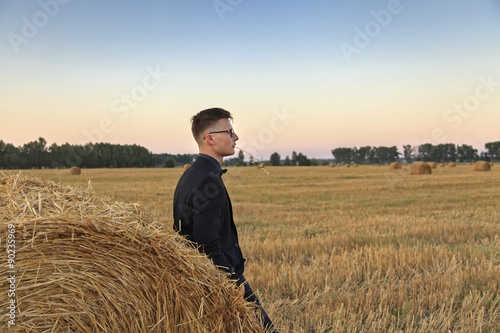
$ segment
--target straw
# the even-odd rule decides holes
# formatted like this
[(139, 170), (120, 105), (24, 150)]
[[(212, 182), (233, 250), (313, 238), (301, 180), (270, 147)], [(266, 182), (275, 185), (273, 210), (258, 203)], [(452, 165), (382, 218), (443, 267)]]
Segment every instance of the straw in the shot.
[[(50, 181), (43, 181), (35, 177), (0, 173), (0, 245), (5, 247), (8, 224), (14, 224), (16, 232), (16, 331), (49, 332), (69, 331), (80, 332), (263, 332), (256, 318), (253, 306), (242, 298), (233, 283), (186, 240), (170, 229), (171, 222), (154, 220), (140, 205), (118, 202), (109, 197), (97, 195), (90, 189), (64, 187)], [(7, 277), (8, 265), (0, 265), (0, 276)], [(7, 284), (3, 284), (1, 292), (7, 296)], [(5, 311), (7, 304), (2, 301), (1, 307)], [(1, 325), (7, 325), (6, 319)]]

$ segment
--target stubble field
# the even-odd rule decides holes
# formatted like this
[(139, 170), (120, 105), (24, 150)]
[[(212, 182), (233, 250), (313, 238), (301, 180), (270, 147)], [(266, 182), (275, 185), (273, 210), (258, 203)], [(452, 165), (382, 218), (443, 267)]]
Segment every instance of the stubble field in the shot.
[[(400, 170), (390, 170), (388, 166), (361, 166), (357, 168), (299, 167), (267, 167), (270, 176), (254, 167), (230, 168), (223, 178), (231, 198), (243, 253), (248, 261), (245, 275), (260, 297), (265, 308), (281, 332), (500, 332), (500, 166), (494, 166), (491, 172), (473, 172), (473, 166), (459, 165), (454, 168), (445, 167), (434, 169), (432, 175), (410, 175), (407, 167)], [(34, 174), (66, 185), (87, 187), (89, 178), (93, 188), (99, 194), (110, 195), (118, 200), (142, 204), (169, 228), (172, 224), (172, 199), (175, 186), (183, 170), (176, 169), (90, 169), (78, 176), (70, 176), (66, 170), (23, 171), (24, 174)]]

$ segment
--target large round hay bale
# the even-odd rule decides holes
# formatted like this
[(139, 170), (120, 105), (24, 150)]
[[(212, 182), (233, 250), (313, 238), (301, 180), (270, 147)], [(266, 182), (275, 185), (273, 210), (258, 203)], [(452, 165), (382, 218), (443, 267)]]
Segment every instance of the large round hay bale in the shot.
[(438, 164), (437, 162), (425, 162), (433, 169), (437, 168)]
[(334, 163), (330, 163), (329, 162), (328, 167), (333, 168), (337, 167), (336, 166)]
[(448, 165), (448, 167), (456, 167), (456, 163), (454, 162), (450, 162)]
[(80, 175), (81, 173), (81, 169), (78, 167), (74, 166), (69, 169), (70, 176), (71, 175)]
[(346, 168), (350, 168), (350, 164), (346, 164), (345, 167)]
[(397, 162), (392, 162), (390, 165), (390, 169), (394, 170), (399, 169), (403, 168), (402, 167), (400, 162), (396, 161)]
[(477, 161), (475, 164), (474, 171), (491, 171), (491, 165), (489, 162), (483, 161)]
[[(15, 230), (15, 268), (0, 264), (0, 276), (10, 276), (9, 270), (17, 270), (15, 295), (16, 307), (15, 325), (16, 331), (49, 332), (263, 332), (255, 316), (254, 307), (243, 299), (234, 285), (212, 263), (207, 257), (202, 255), (182, 237), (166, 226), (157, 222), (137, 204), (120, 203), (88, 190), (65, 187), (33, 177), (17, 175), (0, 176), (0, 244), (7, 244), (8, 230)], [(1, 306), (5, 309), (8, 305), (2, 301)]]
[(432, 169), (427, 163), (423, 162), (414, 162), (414, 163), (410, 165), (410, 174), (416, 175), (425, 174), (430, 174), (432, 173)]

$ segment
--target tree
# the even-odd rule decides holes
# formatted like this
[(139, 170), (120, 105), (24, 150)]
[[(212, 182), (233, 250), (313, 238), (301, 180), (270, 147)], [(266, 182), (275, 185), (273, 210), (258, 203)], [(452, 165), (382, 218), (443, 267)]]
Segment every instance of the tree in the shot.
[(352, 148), (336, 148), (331, 151), (334, 157), (337, 164), (347, 164), (351, 163), (353, 156), (354, 152)]
[(353, 154), (352, 158), (354, 163), (359, 164), (363, 164), (369, 161), (370, 155), (370, 153), (372, 149), (369, 145), (364, 147), (360, 147), (358, 150), (356, 147), (353, 150)]
[(291, 166), (291, 164), (292, 166), (291, 161), (288, 155), (287, 155), (284, 161), (284, 164), (282, 165), (287, 166)]
[[(82, 163), (82, 167), (87, 168), (94, 168), (99, 167), (98, 160), (97, 152), (94, 148), (94, 144), (90, 143), (86, 143), (82, 148), (81, 152), (84, 157)], [(131, 156), (130, 159), (131, 159), (135, 158)]]
[(383, 163), (388, 164), (393, 162), (399, 158), (399, 153), (396, 146), (388, 147), (381, 146), (376, 148), (378, 160), (379, 160), (379, 163)]
[(319, 166), (319, 163), (317, 159), (316, 158), (312, 158), (310, 161), (310, 165), (313, 166)]
[(480, 153), (479, 158), (479, 159), (484, 161), (491, 162), (491, 159), (488, 153), (483, 151), (483, 152)]
[(140, 149), (139, 154), (142, 165), (140, 166), (163, 166), (167, 157), (171, 156), (175, 159), (176, 163), (182, 165), (187, 164), (191, 164), (197, 158), (198, 154), (178, 154), (174, 155), (166, 153), (158, 154), (153, 154), (149, 152), (146, 148), (138, 146)]
[(434, 149), (435, 149), (433, 145), (429, 143), (428, 143), (418, 146), (418, 150), (417, 159), (425, 162), (434, 160)]
[(446, 162), (454, 162), (457, 160), (457, 156), (456, 147), (454, 144), (440, 144), (435, 147), (435, 148), (433, 156), (433, 160), (435, 161)]
[(21, 156), (20, 149), (9, 143), (10, 144), (6, 144), (4, 151), (3, 157), (6, 165), (11, 169), (16, 169), (20, 168), (21, 162)]
[(244, 161), (244, 156), (245, 158), (243, 151), (240, 150), (238, 154), (237, 166), (246, 166), (246, 163)]
[(403, 155), (406, 162), (408, 163), (412, 163), (414, 158), (415, 152), (414, 148), (410, 145), (404, 145), (403, 147), (404, 151)]
[(175, 159), (171, 156), (169, 156), (165, 161), (164, 167), (169, 168), (174, 168), (176, 163)]
[(279, 166), (281, 164), (280, 159), (280, 155), (276, 152), (270, 156), (270, 162), (272, 166)]
[(474, 149), (472, 146), (464, 144), (462, 145), (457, 145), (457, 159), (461, 162), (471, 162), (477, 160), (479, 157), (477, 153), (477, 149)]
[(486, 147), (488, 157), (492, 160), (490, 161), (495, 161), (495, 162), (500, 160), (500, 141), (495, 141), (497, 142), (490, 142), (485, 144), (485, 149)]
[(35, 168), (40, 169), (46, 166), (48, 158), (48, 152), (46, 146), (47, 143), (45, 139), (39, 137), (38, 141), (33, 141), (23, 145), (21, 149), (21, 158), (22, 168)]
[(3, 140), (0, 140), (0, 169), (7, 168), (8, 166), (6, 162), (4, 157), (6, 145)]
[(15, 169), (19, 168), (20, 158), (20, 150), (16, 147), (9, 143), (5, 143), (0, 140), (0, 169)]
[(291, 165), (295, 166), (295, 165), (299, 164), (297, 162), (297, 154), (294, 150), (292, 153)]
[(307, 166), (311, 165), (311, 161), (307, 158), (307, 156), (299, 152), (299, 154), (297, 156), (297, 164), (300, 166)]
[(238, 163), (238, 158), (234, 157), (234, 158), (225, 159), (223, 162), (223, 165), (226, 166), (236, 166)]

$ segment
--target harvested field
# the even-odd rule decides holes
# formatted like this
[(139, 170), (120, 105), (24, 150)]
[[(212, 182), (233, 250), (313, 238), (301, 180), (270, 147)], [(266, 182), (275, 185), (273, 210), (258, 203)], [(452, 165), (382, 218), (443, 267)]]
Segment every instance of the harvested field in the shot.
[[(472, 166), (459, 164), (454, 168), (434, 168), (432, 176), (417, 177), (405, 172), (395, 172), (387, 167), (363, 166), (355, 168), (291, 167), (267, 167), (269, 175), (252, 167), (230, 168), (223, 177), (232, 201), (242, 249), (248, 261), (245, 275), (259, 295), (266, 310), (282, 332), (500, 332), (500, 212), (498, 208), (498, 189), (500, 185), (500, 170), (492, 168), (490, 172), (472, 172)], [(139, 203), (169, 229), (171, 225), (173, 189), (183, 170), (179, 167), (172, 169), (91, 169), (85, 171), (97, 193), (113, 196), (120, 201)], [(63, 170), (28, 171), (66, 185), (88, 187), (88, 181), (83, 177), (73, 177)]]

